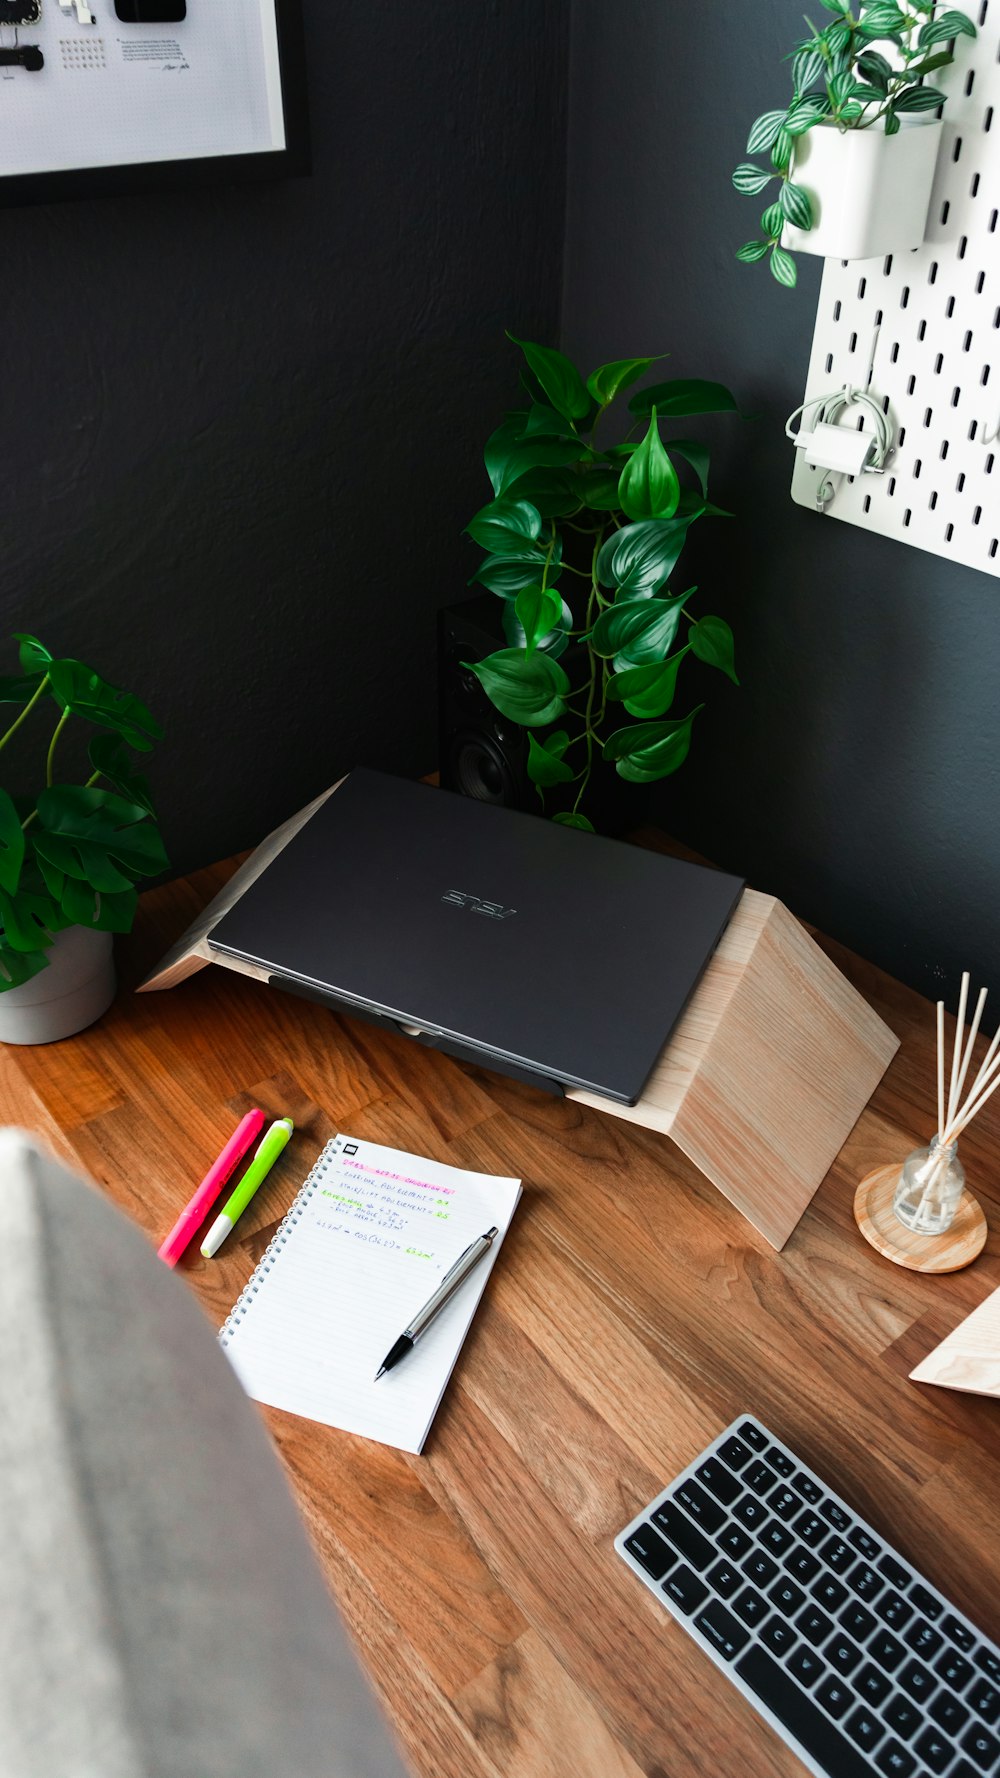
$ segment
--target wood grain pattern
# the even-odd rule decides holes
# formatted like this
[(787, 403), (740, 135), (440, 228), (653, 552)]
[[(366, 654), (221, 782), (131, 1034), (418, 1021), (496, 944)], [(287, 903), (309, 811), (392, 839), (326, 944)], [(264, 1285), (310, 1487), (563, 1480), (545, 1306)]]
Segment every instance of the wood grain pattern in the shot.
[(157, 1243), (247, 1104), (296, 1117), (296, 1136), (216, 1262), (203, 1261), (195, 1242), (178, 1271), (216, 1325), (223, 1319), (323, 1142), (338, 1127), (459, 1164), (524, 1176), (525, 1194), (424, 1453), (414, 1458), (263, 1409), (322, 1564), (417, 1778), (718, 1778), (799, 1778), (801, 1767), (613, 1555), (612, 1536), (723, 1425), (747, 1407), (756, 1411), (993, 1635), (1000, 1636), (998, 1598), (1000, 1422), (994, 1401), (911, 1384), (910, 1369), (1000, 1281), (1000, 1094), (963, 1141), (963, 1164), (992, 1226), (983, 1255), (972, 1270), (933, 1278), (891, 1267), (860, 1238), (853, 1219), (854, 1189), (865, 1171), (928, 1140), (934, 1128), (934, 1014), (929, 1004), (831, 944), (822, 948), (903, 1043), (783, 1251), (776, 1253), (666, 1136), (568, 1100), (559, 1101), (222, 970), (201, 971), (170, 994), (133, 996), (130, 988), (226, 882), (231, 865), (145, 895), (135, 933), (119, 950), (123, 990), (100, 1025), (56, 1047), (0, 1051), (0, 1117), (23, 1124), (91, 1174)]
[(874, 1169), (862, 1179), (855, 1194), (854, 1215), (860, 1231), (873, 1248), (891, 1262), (907, 1269), (927, 1274), (951, 1273), (969, 1266), (982, 1252), (988, 1233), (986, 1219), (980, 1205), (968, 1190), (964, 1190), (951, 1228), (944, 1234), (931, 1237), (914, 1232), (901, 1223), (893, 1211), (893, 1201), (900, 1174), (900, 1163), (895, 1163)]

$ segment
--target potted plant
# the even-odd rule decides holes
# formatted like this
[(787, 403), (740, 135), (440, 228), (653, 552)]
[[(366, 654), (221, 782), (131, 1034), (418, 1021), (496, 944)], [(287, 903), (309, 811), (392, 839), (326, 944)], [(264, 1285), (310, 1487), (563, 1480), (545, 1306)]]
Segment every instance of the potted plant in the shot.
[(695, 586), (677, 592), (670, 584), (691, 525), (704, 516), (726, 516), (708, 500), (709, 449), (691, 438), (661, 439), (660, 424), (704, 413), (737, 411), (733, 395), (719, 383), (675, 378), (632, 394), (625, 438), (608, 440), (606, 414), (619, 397), (650, 370), (653, 358), (631, 358), (601, 365), (585, 379), (562, 352), (517, 340), (523, 352), (525, 403), (509, 413), (486, 444), (485, 461), (494, 496), (470, 521), (467, 534), (487, 552), (473, 579), (501, 599), (506, 647), (466, 665), (500, 714), (527, 730), (527, 770), (544, 809), (566, 825), (591, 830), (594, 783), (601, 768), (627, 783), (645, 785), (675, 772), (686, 758), (700, 701), (679, 717), (673, 713), (679, 675), (686, 661), (700, 662), (736, 680), (732, 631), (722, 617), (694, 613)]
[[(34, 636), (19, 634), (20, 674), (0, 680), (0, 702), (21, 708), (0, 739), (0, 751), (16, 740), (20, 746), (51, 699), (57, 713), (48, 739), (42, 785), (25, 794), (0, 788), (0, 1041), (23, 1044), (53, 1041), (82, 1029), (105, 1011), (115, 992), (112, 934), (130, 930), (137, 904), (136, 880), (159, 871), (168, 864), (146, 782), (131, 754), (148, 752), (163, 732), (139, 699), (108, 684), (80, 661), (54, 658)], [(60, 769), (68, 744), (63, 735), (73, 718), (92, 726), (85, 783), (68, 783)]]
[(786, 109), (767, 112), (753, 122), (748, 139), (748, 153), (770, 153), (770, 170), (745, 161), (732, 174), (737, 191), (758, 196), (777, 179), (777, 195), (762, 213), (761, 236), (739, 247), (736, 258), (750, 263), (769, 258), (772, 275), (784, 286), (796, 285), (796, 267), (789, 249), (840, 259), (861, 259), (914, 248), (922, 244), (942, 125), (937, 116), (947, 96), (925, 78), (953, 62), (956, 39), (977, 36), (975, 24), (963, 11), (939, 9), (937, 0), (860, 0), (856, 15), (847, 0), (818, 0), (833, 19), (799, 43), (791, 55), (792, 100)]

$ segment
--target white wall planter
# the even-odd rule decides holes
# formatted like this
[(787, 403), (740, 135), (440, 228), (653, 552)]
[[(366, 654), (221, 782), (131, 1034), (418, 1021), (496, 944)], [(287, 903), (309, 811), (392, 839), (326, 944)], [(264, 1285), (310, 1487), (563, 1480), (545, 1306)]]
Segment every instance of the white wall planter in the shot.
[(887, 137), (882, 126), (844, 131), (829, 123), (818, 124), (796, 140), (792, 166), (793, 181), (805, 189), (813, 203), (814, 227), (807, 232), (786, 224), (781, 243), (790, 250), (840, 260), (866, 259), (922, 246), (943, 123), (918, 117), (902, 120), (899, 132)]
[(0, 993), (0, 1042), (22, 1045), (44, 1044), (70, 1036), (90, 1025), (106, 1011), (114, 997), (116, 987), (112, 934), (73, 926), (56, 935), (49, 950), (49, 965), (21, 986)]

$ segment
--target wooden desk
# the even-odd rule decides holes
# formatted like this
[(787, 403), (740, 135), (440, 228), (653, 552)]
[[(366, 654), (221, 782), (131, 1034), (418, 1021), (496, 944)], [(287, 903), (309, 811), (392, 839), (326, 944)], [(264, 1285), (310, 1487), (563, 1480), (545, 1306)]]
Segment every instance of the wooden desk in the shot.
[[(932, 1280), (893, 1269), (856, 1235), (850, 1208), (858, 1176), (932, 1134), (933, 1014), (925, 1001), (832, 945), (828, 951), (904, 1040), (897, 1058), (786, 1249), (776, 1255), (664, 1137), (500, 1079), (221, 970), (207, 970), (172, 993), (135, 999), (128, 991), (226, 879), (226, 865), (144, 896), (137, 931), (122, 948), (123, 993), (98, 1027), (61, 1045), (0, 1054), (0, 1121), (25, 1124), (94, 1178), (158, 1243), (236, 1114), (253, 1102), (296, 1117), (297, 1136), (218, 1260), (205, 1263), (194, 1247), (180, 1269), (216, 1325), (228, 1310), (320, 1146), (338, 1128), (465, 1166), (523, 1175), (527, 1189), (423, 1457), (414, 1458), (264, 1409), (327, 1574), (416, 1771), (427, 1778), (799, 1778), (801, 1767), (613, 1554), (611, 1537), (723, 1424), (748, 1407), (793, 1444), (992, 1636), (1000, 1635), (996, 1574), (1000, 1552), (1000, 1414), (995, 1403), (909, 1384), (911, 1365), (1000, 1281), (998, 1235), (971, 1271)], [(969, 1181), (1000, 1232), (1000, 1094), (962, 1144)]]

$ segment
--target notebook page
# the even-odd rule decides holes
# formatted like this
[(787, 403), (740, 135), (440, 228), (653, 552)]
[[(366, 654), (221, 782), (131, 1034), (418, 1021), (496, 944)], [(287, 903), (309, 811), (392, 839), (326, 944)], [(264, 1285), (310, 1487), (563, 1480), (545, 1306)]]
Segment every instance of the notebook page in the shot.
[(1000, 1396), (1000, 1289), (996, 1289), (910, 1373), (910, 1379), (983, 1395)]
[[(421, 1450), (522, 1190), (519, 1180), (472, 1173), (340, 1134), (325, 1149), (289, 1217), (282, 1244), (276, 1244), (219, 1337), (247, 1393), (262, 1403), (412, 1452)], [(500, 1231), (492, 1247), (406, 1358), (376, 1383), (375, 1376), (387, 1352), (463, 1250), (495, 1223)]]

